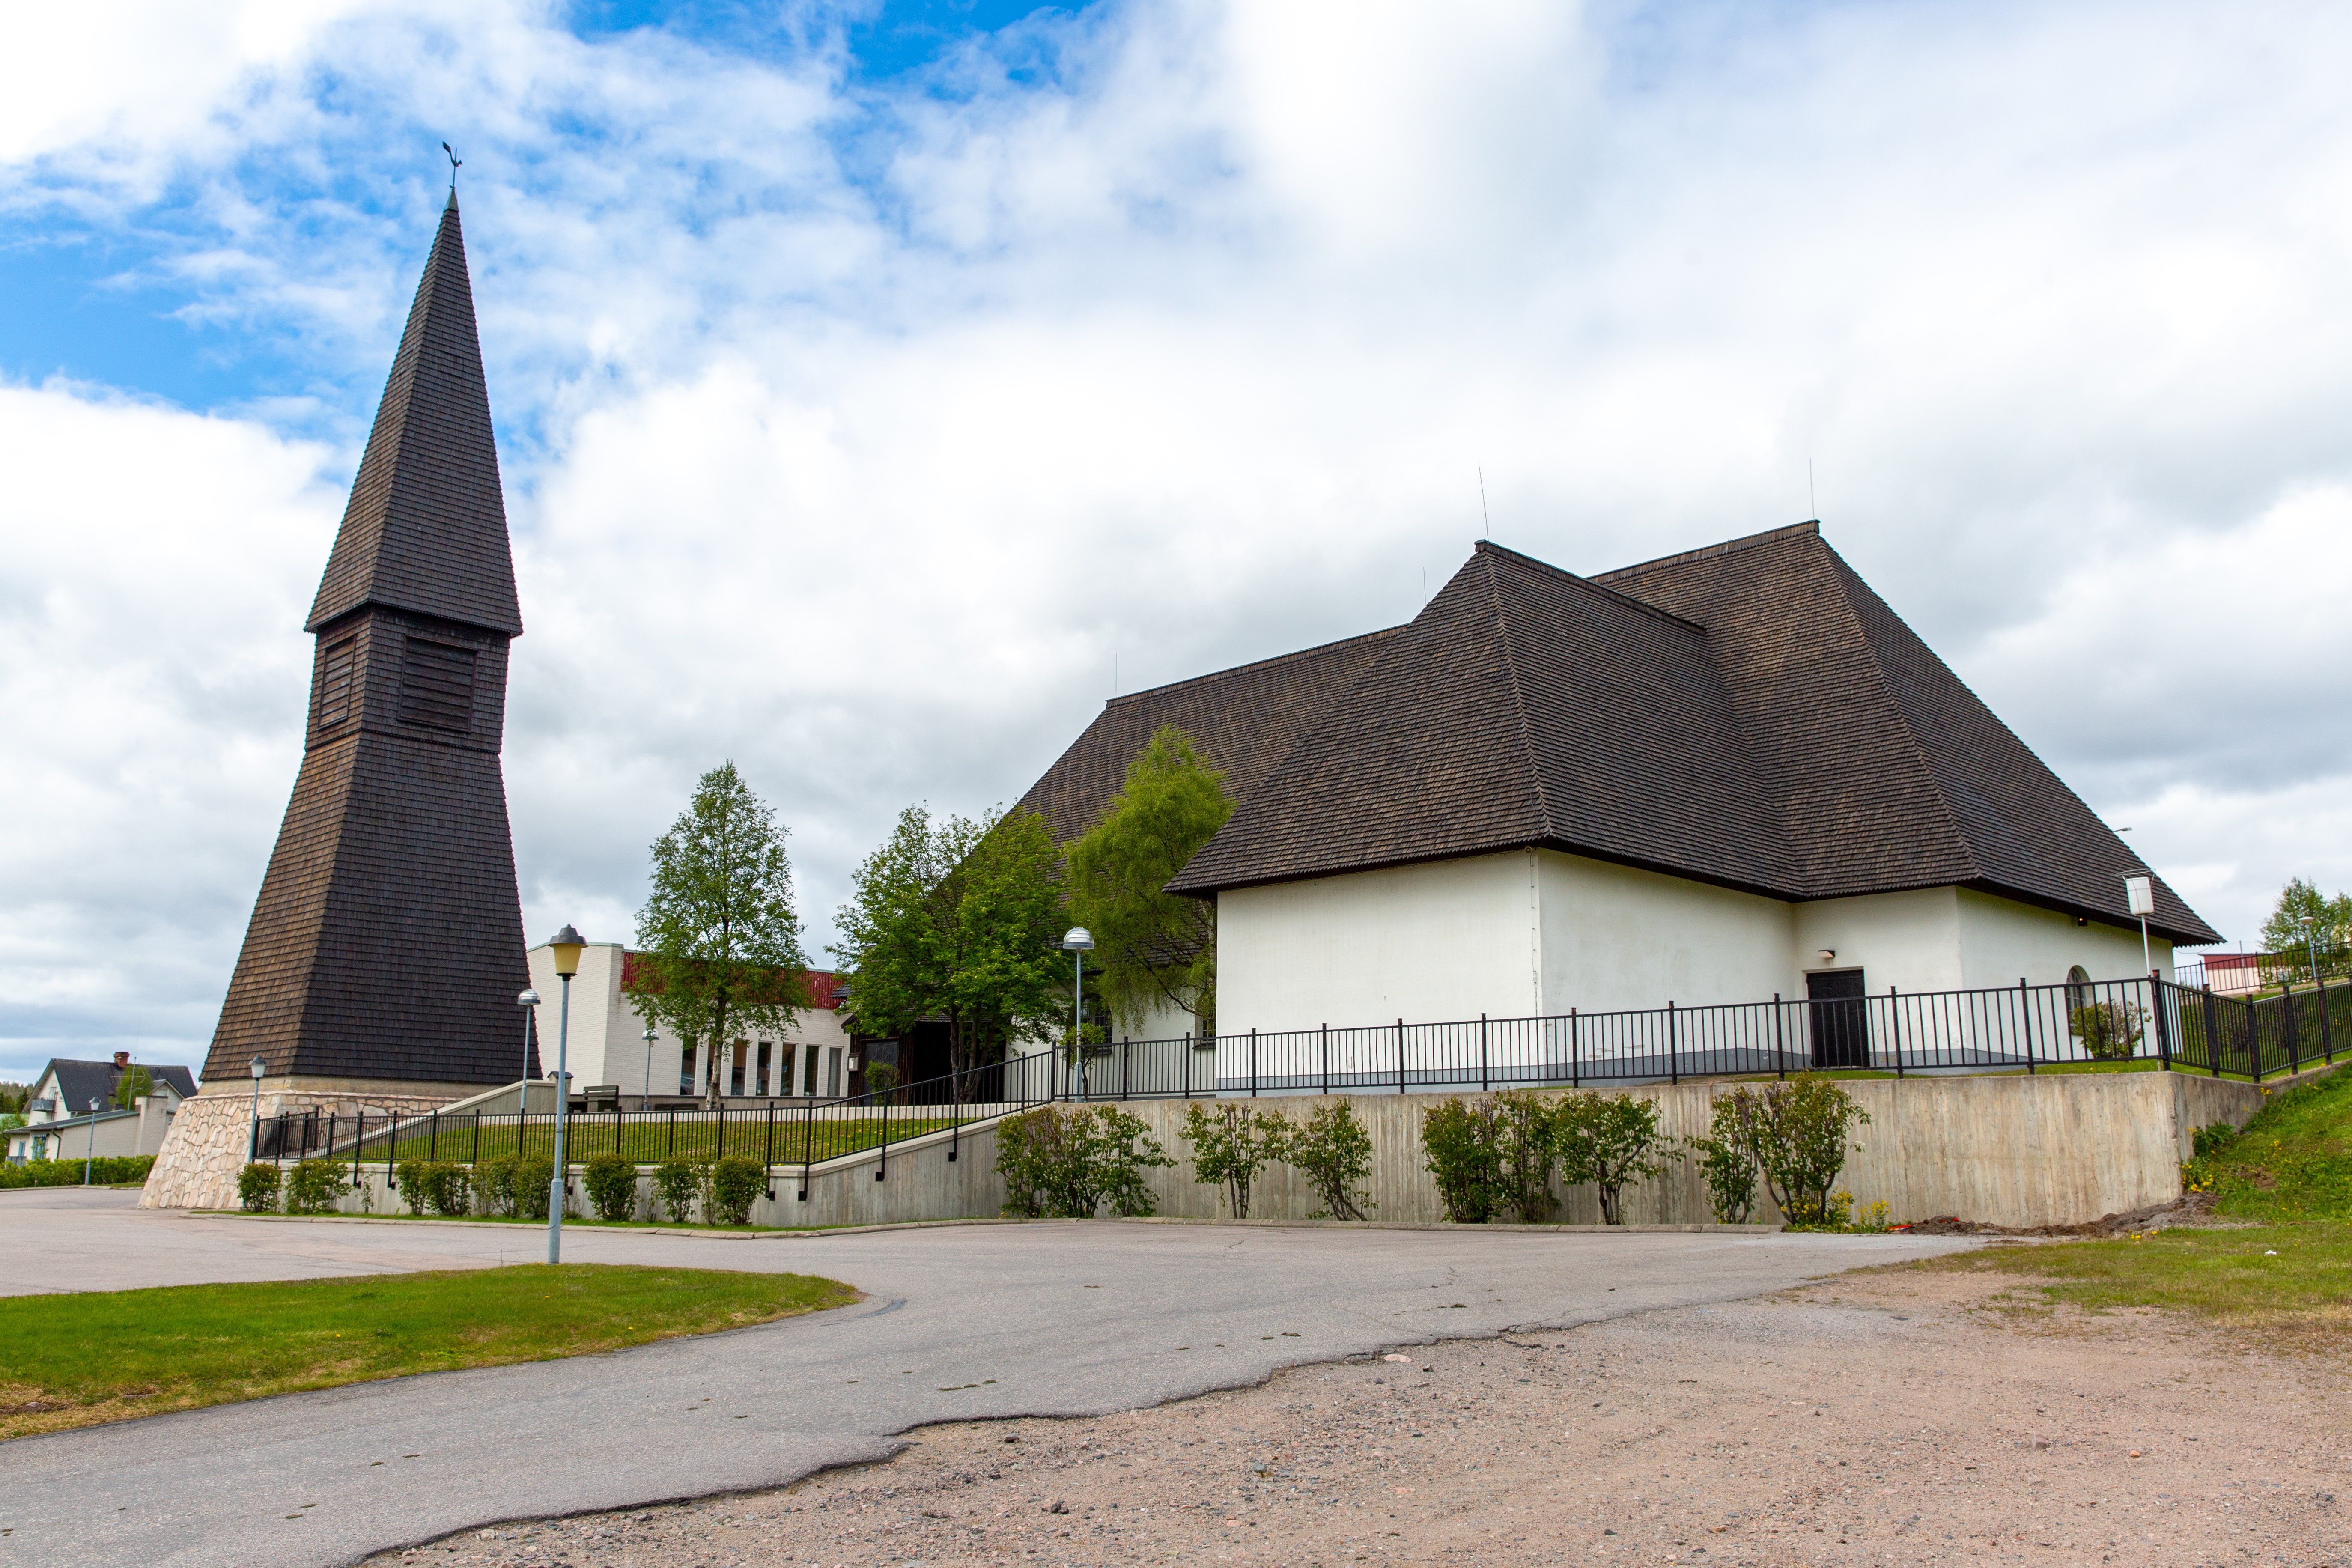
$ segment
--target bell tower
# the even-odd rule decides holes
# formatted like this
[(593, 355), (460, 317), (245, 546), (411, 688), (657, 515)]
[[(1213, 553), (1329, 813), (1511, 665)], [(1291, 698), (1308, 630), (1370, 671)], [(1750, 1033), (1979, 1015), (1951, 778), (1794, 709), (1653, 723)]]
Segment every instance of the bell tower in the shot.
[(500, 760), (509, 646), (522, 629), (455, 189), (433, 243), (360, 468), (306, 626), (316, 641), (303, 760), (203, 1071), (208, 1084), (244, 1079), (255, 1055), (287, 1089), (451, 1095), (516, 1078), (522, 1021), (513, 998), (529, 982)]

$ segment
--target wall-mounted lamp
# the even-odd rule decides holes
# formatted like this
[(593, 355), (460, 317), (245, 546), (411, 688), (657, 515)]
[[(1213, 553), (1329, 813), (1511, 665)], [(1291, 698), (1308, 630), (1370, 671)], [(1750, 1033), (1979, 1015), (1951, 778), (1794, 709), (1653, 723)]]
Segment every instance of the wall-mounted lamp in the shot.
[(1820, 961), (1824, 963), (1834, 962), (1837, 955), (1835, 950), (1824, 948), (1818, 951), (1817, 956)]

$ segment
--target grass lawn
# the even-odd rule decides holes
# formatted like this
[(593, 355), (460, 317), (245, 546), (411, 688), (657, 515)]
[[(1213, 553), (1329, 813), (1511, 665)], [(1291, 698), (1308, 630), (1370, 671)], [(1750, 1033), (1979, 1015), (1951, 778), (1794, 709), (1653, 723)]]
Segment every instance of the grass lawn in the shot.
[(2029, 1247), (2004, 1247), (1938, 1260), (1935, 1267), (2005, 1273), (2030, 1279), (2046, 1304), (2066, 1303), (2095, 1310), (2148, 1305), (2219, 1320), (2259, 1342), (2352, 1344), (2352, 1222), (2316, 1222), (2244, 1228), (2168, 1228), (2137, 1239), (2049, 1244)]
[(2001, 1271), (2034, 1279), (2046, 1300), (2094, 1309), (2147, 1305), (2190, 1312), (2242, 1326), (2259, 1340), (2266, 1330), (2281, 1343), (2318, 1341), (2339, 1348), (2352, 1346), (2352, 1067), (2273, 1095), (2241, 1132), (2210, 1135), (2187, 1173), (2214, 1194), (2217, 1215), (2258, 1224), (2245, 1228), (2173, 1227), (2134, 1239), (2056, 1244), (1959, 1255), (1927, 1267)]
[(574, 1264), (534, 1265), (341, 1279), (0, 1298), (0, 1439), (228, 1402), (420, 1373), (604, 1352), (662, 1339), (714, 1331), (845, 1304), (859, 1298), (851, 1286), (806, 1275)]

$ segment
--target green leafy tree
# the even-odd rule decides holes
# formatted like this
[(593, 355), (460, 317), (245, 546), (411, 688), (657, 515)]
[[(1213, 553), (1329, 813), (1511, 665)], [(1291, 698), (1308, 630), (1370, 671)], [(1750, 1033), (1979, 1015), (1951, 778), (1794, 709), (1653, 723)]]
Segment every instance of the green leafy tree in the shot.
[(830, 950), (841, 960), (851, 989), (844, 1026), (868, 1036), (901, 1036), (924, 1021), (946, 1023), (956, 1100), (966, 1097), (970, 1069), (998, 1060), (1014, 1037), (1051, 1036), (1060, 1024), (1063, 997), (1061, 858), (1040, 815), (991, 812), (978, 821), (954, 816), (935, 824), (925, 807), (917, 805), (903, 811), (890, 837), (853, 873), (853, 896), (836, 918), (843, 940)]
[(115, 1109), (130, 1109), (137, 1099), (153, 1093), (153, 1080), (148, 1068), (134, 1065), (119, 1075), (111, 1094), (111, 1103)]
[(685, 1041), (709, 1044), (707, 1099), (715, 1105), (720, 1096), (723, 1056), (739, 1031), (784, 1034), (810, 1001), (782, 827), (730, 761), (702, 776), (685, 812), (652, 847), (651, 890), (636, 920), (643, 978), (633, 998), (638, 1014)]
[(1202, 763), (1183, 731), (1163, 726), (1129, 766), (1124, 785), (1100, 823), (1068, 847), (1069, 911), (1074, 921), (1087, 928), (1097, 943), (1094, 962), (1101, 967), (1103, 995), (1115, 1019), (1137, 1023), (1166, 1005), (1197, 1016), (1202, 1033), (1213, 1033), (1216, 958), (1214, 902), (1165, 892), (1163, 888), (1224, 823), (1234, 809), (1218, 772)]
[[(2352, 957), (2352, 894), (2340, 892), (2332, 900), (2322, 895), (2315, 884), (2296, 877), (2283, 889), (2273, 912), (2262, 930), (2264, 951), (2291, 960), (2303, 961), (2315, 956), (2322, 965)], [(2309, 919), (2308, 940), (2303, 921)]]

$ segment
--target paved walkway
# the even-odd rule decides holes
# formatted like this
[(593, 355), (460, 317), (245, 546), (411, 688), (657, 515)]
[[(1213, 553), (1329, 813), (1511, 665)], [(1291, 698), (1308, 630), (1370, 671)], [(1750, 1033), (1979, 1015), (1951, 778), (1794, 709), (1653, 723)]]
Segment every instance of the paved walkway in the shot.
[[(820, 1315), (602, 1356), (407, 1378), (18, 1440), (0, 1447), (0, 1563), (321, 1568), (470, 1525), (782, 1484), (823, 1467), (887, 1457), (896, 1434), (927, 1422), (994, 1416), (1104, 1414), (1258, 1381), (1279, 1366), (1523, 1326), (1565, 1326), (1636, 1311), (1747, 1297), (1838, 1269), (1948, 1251), (1958, 1243), (1908, 1237), (1355, 1231), (1070, 1222), (761, 1240), (569, 1232), (566, 1259), (801, 1270), (845, 1279), (869, 1293), (865, 1303)], [(131, 1208), (131, 1194), (4, 1194), (0, 1205), (16, 1287), (315, 1277), (537, 1259), (537, 1242), (509, 1227), (206, 1219)]]

